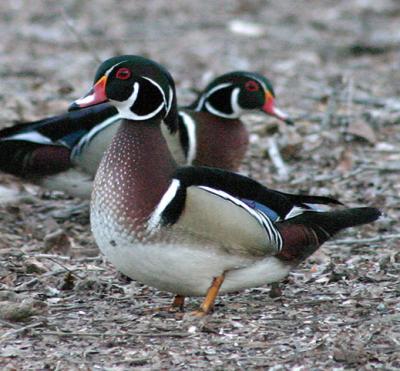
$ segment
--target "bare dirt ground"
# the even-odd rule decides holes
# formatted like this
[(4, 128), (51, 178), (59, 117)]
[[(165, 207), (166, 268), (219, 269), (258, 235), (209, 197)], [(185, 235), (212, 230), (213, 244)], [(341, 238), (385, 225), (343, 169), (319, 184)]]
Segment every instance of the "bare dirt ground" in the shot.
[[(262, 369), (283, 370), (400, 369), (400, 249), (398, 220), (400, 216), (400, 3), (396, 0), (330, 0), (142, 1), (81, 0), (46, 1), (1, 0), (0, 5), (0, 60), (1, 92), (0, 126), (7, 126), (18, 120), (30, 120), (62, 112), (72, 100), (87, 90), (100, 60), (116, 54), (129, 53), (146, 55), (166, 65), (176, 79), (181, 102), (186, 103), (194, 97), (191, 88), (202, 88), (214, 76), (237, 68), (262, 72), (274, 82), (279, 104), (296, 118), (295, 128), (277, 127), (275, 120), (253, 115), (247, 117), (252, 143), (242, 171), (275, 188), (335, 196), (349, 205), (376, 205), (386, 213), (380, 222), (343, 233), (294, 271), (284, 283), (282, 297), (270, 298), (268, 286), (220, 297), (214, 314), (200, 321), (152, 311), (169, 303), (172, 296), (128, 280), (117, 273), (99, 254), (90, 233), (87, 211), (73, 210), (83, 202), (55, 192), (51, 193), (0, 173), (0, 189), (4, 199), (6, 188), (13, 201), (0, 207), (0, 368), (4, 370), (38, 369), (59, 370), (189, 369)], [(290, 170), (288, 180), (279, 175), (268, 154), (269, 138), (277, 143)], [(195, 309), (201, 299), (192, 298), (188, 304), (187, 311)]]

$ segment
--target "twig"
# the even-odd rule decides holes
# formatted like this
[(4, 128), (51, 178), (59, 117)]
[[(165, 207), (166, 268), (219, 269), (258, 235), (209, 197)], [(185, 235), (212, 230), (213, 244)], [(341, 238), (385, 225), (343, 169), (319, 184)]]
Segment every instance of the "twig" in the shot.
[(364, 244), (368, 243), (379, 242), (391, 239), (400, 239), (400, 234), (389, 234), (391, 235), (376, 236), (376, 237), (361, 239), (347, 239), (332, 241), (331, 243), (335, 245), (339, 245), (360, 244)]
[(367, 170), (372, 170), (380, 172), (400, 172), (400, 166), (397, 162), (396, 164), (393, 160), (393, 163), (390, 162), (385, 164), (387, 165), (385, 166), (380, 165), (382, 166), (377, 165), (375, 166), (369, 165), (364, 168)]
[(15, 329), (19, 328), (19, 326), (10, 322), (6, 321), (2, 319), (0, 319), (0, 323), (8, 327), (14, 328)]
[[(76, 268), (78, 269), (74, 269), (68, 270), (62, 269), (45, 273), (40, 276), (40, 278), (51, 277), (49, 276), (54, 276), (68, 272), (72, 272), (80, 270), (84, 270), (81, 268)], [(27, 287), (31, 286), (40, 280), (37, 276), (29, 281), (26, 282), (15, 288), (14, 291), (19, 292), (24, 291), (28, 288)], [(85, 271), (89, 271), (86, 268)]]
[(70, 261), (72, 260), (71, 257), (67, 256), (52, 254), (43, 254), (39, 253), (41, 254), (33, 254), (33, 257), (37, 259), (41, 259), (42, 258), (47, 259), (51, 259), (53, 262), (54, 260), (52, 259), (57, 259), (66, 261)]
[(57, 264), (63, 268), (67, 272), (75, 276), (80, 279), (83, 279), (83, 277), (81, 277), (76, 273), (73, 272), (79, 270), (80, 269), (76, 269), (72, 270), (61, 263), (56, 261), (54, 258), (50, 257), (47, 258), (47, 259)]
[(35, 332), (34, 335), (50, 335), (62, 337), (72, 337), (76, 336), (85, 337), (135, 337), (139, 336), (148, 337), (187, 337), (192, 334), (185, 332), (171, 332), (149, 333), (134, 332), (120, 333), (112, 333), (90, 332), (73, 332), (51, 331), (45, 331), (43, 332)]
[(327, 298), (325, 299), (316, 299), (306, 300), (299, 302), (293, 302), (289, 305), (294, 306), (313, 305), (318, 305), (322, 303), (330, 302), (334, 301), (334, 298)]
[(24, 326), (25, 327), (20, 327), (20, 328), (9, 331), (0, 336), (0, 341), (3, 341), (6, 337), (20, 333), (28, 329), (34, 328), (39, 326), (43, 324), (43, 321), (42, 321), (40, 322), (39, 322)]
[(289, 177), (289, 173), (287, 165), (285, 164), (279, 151), (279, 149), (276, 141), (274, 137), (269, 137), (268, 140), (268, 153), (270, 158), (272, 162), (276, 168), (280, 179), (286, 181)]

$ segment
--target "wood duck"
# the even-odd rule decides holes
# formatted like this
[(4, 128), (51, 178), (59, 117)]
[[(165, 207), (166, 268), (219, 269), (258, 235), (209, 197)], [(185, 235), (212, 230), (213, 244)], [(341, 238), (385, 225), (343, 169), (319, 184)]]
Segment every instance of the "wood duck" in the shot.
[(145, 284), (176, 294), (173, 306), (183, 306), (185, 296), (206, 296), (196, 315), (203, 316), (211, 311), (218, 293), (235, 291), (281, 280), (297, 265), (315, 251), (323, 243), (340, 230), (376, 220), (381, 213), (375, 208), (345, 208), (324, 212), (314, 211), (309, 204), (340, 204), (336, 200), (325, 197), (288, 194), (269, 189), (249, 178), (229, 171), (207, 167), (177, 166), (162, 135), (161, 126), (165, 125), (171, 133), (178, 130), (178, 122), (174, 82), (169, 73), (159, 64), (139, 56), (126, 55), (108, 59), (97, 70), (94, 86), (86, 96), (73, 102), (75, 106), (86, 107), (109, 101), (118, 111), (123, 121), (101, 161), (94, 183), (91, 204), (92, 231), (99, 247), (116, 268), (126, 275)]
[[(31, 180), (48, 189), (64, 191), (74, 196), (85, 198), (90, 197), (95, 169), (90, 169), (89, 164), (98, 161), (97, 154), (93, 149), (95, 145), (104, 150), (109, 143), (104, 141), (114, 130), (113, 124), (119, 121), (118, 113), (116, 109), (108, 104), (104, 104), (93, 107), (83, 110), (75, 111), (33, 122), (18, 124), (0, 131), (0, 170)], [(85, 146), (89, 140), (94, 146)], [(100, 131), (106, 135), (95, 136)], [(79, 156), (80, 152), (84, 152), (84, 156)]]
[[(103, 104), (98, 106), (68, 113), (34, 122), (17, 125), (0, 131), (0, 170), (30, 179), (49, 189), (64, 191), (74, 196), (90, 198), (93, 179), (105, 150), (116, 132), (121, 122), (118, 111), (109, 104)], [(274, 90), (268, 79), (256, 73), (241, 71), (237, 71), (220, 76), (207, 86), (192, 105), (179, 111), (179, 130), (171, 133), (163, 127), (163, 133), (173, 156), (179, 165), (200, 165), (213, 166), (231, 170), (237, 170), (245, 154), (248, 143), (248, 133), (240, 117), (243, 112), (258, 109), (287, 123), (292, 123), (289, 116), (276, 107)]]
[(166, 129), (164, 134), (174, 157), (180, 159), (179, 164), (216, 167), (228, 170), (237, 171), (247, 150), (249, 138), (246, 128), (240, 117), (246, 112), (257, 110), (274, 117), (292, 126), (293, 122), (287, 114), (276, 107), (274, 90), (270, 81), (259, 73), (244, 71), (235, 71), (223, 75), (213, 80), (190, 106), (179, 110), (179, 121), (178, 134), (170, 134)]

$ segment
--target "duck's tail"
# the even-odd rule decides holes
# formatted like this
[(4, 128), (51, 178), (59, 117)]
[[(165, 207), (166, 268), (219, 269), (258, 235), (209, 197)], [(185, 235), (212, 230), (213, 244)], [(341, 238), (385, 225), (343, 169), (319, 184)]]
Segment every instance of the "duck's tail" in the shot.
[(276, 224), (283, 238), (283, 246), (278, 256), (281, 260), (292, 261), (296, 264), (309, 256), (317, 250), (321, 245), (338, 232), (344, 229), (373, 222), (379, 218), (381, 213), (378, 209), (370, 207), (364, 207), (362, 208), (351, 208), (326, 212), (306, 211), (295, 217), (283, 221)]

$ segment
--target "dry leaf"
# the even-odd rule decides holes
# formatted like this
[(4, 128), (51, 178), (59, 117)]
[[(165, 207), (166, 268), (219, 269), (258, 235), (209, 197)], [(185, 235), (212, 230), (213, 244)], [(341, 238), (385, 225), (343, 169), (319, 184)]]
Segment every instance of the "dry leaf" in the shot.
[(54, 232), (50, 233), (44, 237), (44, 250), (45, 252), (49, 252), (51, 250), (56, 251), (64, 255), (68, 255), (70, 253), (71, 247), (70, 239), (69, 238), (63, 230), (59, 229)]
[(374, 131), (366, 122), (360, 121), (352, 121), (349, 125), (347, 131), (347, 133), (360, 138), (364, 139), (369, 142), (373, 144), (377, 141), (376, 135)]

